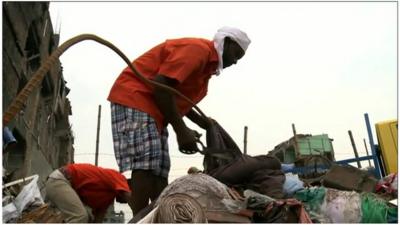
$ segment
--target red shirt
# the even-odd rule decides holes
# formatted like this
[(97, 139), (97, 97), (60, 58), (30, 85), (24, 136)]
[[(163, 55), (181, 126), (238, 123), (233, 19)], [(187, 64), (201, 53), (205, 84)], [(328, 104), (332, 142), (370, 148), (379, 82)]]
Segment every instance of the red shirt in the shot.
[[(197, 104), (207, 93), (208, 82), (212, 74), (215, 74), (218, 64), (218, 55), (213, 42), (205, 39), (195, 38), (183, 38), (168, 40), (156, 46), (132, 62), (135, 67), (142, 75), (148, 79), (153, 79), (156, 75), (160, 74), (176, 80), (179, 84), (175, 88)], [(118, 77), (113, 86), (108, 97), (109, 101), (142, 111), (147, 113), (155, 119), (160, 131), (164, 126), (164, 117), (158, 108), (153, 98), (153, 92), (151, 88), (138, 79), (128, 66), (126, 67)], [(192, 108), (191, 104), (180, 97), (176, 97), (176, 101), (179, 113), (182, 117)]]
[(72, 186), (79, 196), (82, 202), (92, 208), (94, 212), (102, 211), (107, 209), (113, 202), (118, 193), (122, 191), (127, 192), (131, 192), (126, 179), (122, 174), (115, 170), (98, 167), (90, 164), (67, 164), (66, 169), (71, 178), (71, 184)]

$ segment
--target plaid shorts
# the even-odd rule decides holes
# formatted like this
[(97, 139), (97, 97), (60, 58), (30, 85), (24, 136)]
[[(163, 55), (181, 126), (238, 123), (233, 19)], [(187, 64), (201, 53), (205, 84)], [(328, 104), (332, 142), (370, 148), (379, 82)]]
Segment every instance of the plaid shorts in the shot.
[(111, 110), (112, 126), (113, 140), (115, 155), (119, 168), (120, 172), (139, 169), (144, 170), (151, 170), (155, 175), (167, 178), (170, 168), (170, 161), (168, 149), (168, 133), (167, 128), (164, 127), (160, 135), (158, 131), (155, 120), (148, 114), (141, 111), (120, 105), (115, 103), (111, 103)]

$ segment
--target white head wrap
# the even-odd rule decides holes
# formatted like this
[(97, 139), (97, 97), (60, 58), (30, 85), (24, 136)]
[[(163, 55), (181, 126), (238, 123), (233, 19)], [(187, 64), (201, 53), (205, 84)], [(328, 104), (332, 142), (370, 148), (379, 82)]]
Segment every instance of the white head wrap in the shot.
[(224, 41), (225, 37), (229, 37), (230, 38), (239, 44), (240, 47), (245, 51), (246, 51), (251, 41), (248, 37), (246, 33), (236, 28), (229, 27), (225, 26), (225, 27), (220, 28), (215, 35), (213, 39), (215, 48), (217, 50), (219, 61), (218, 69), (216, 74), (219, 75), (221, 71), (222, 73), (223, 67), (223, 62), (222, 57), (223, 53)]

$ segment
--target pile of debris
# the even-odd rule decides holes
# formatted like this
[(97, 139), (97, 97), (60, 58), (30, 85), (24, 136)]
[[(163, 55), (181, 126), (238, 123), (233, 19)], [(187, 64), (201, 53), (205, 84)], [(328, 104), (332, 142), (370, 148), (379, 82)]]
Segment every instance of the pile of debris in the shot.
[(308, 166), (320, 162), (318, 166), (312, 167), (318, 175), (311, 178), (287, 172), (293, 169), (286, 164), (282, 164), (276, 157), (265, 155), (253, 156), (243, 155), (228, 134), (217, 123), (207, 130), (207, 146), (204, 150), (204, 172), (197, 169), (190, 168), (190, 174), (177, 179), (166, 187), (156, 202), (134, 217), (130, 222), (147, 223), (203, 223), (208, 222), (215, 223), (219, 222), (224, 223), (397, 223), (397, 173), (379, 180), (366, 171), (350, 166), (338, 165), (331, 161), (321, 160), (328, 157), (314, 157), (313, 163), (304, 163)]
[[(131, 220), (140, 223), (249, 223), (397, 223), (397, 206), (382, 197), (381, 193), (365, 192), (358, 192), (354, 190), (342, 190), (320, 186), (307, 187), (296, 175), (286, 174), (286, 180), (282, 188), (285, 197), (278, 199), (247, 189), (241, 192), (220, 182), (211, 176), (200, 172), (187, 175), (177, 179), (164, 190), (148, 214), (139, 220)], [(392, 198), (397, 198), (397, 184), (391, 182), (390, 187)]]
[(60, 211), (48, 204), (44, 203), (43, 199), (37, 184), (39, 177), (37, 174), (32, 176), (5, 184), (2, 191), (3, 197), (2, 201), (3, 207), (3, 223), (63, 223), (63, 217)]

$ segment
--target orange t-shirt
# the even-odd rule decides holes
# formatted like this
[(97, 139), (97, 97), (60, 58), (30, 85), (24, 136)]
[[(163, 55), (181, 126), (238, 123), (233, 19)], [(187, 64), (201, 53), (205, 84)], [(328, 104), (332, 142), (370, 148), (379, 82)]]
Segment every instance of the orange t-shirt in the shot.
[(122, 191), (127, 192), (131, 192), (128, 183), (126, 179), (122, 174), (115, 170), (98, 167), (90, 164), (77, 164), (68, 164), (66, 167), (67, 172), (71, 175), (71, 184), (74, 189), (77, 193), (83, 203), (91, 207), (94, 212), (99, 212), (107, 209), (113, 202), (118, 193)]
[[(135, 67), (142, 75), (148, 79), (153, 79), (156, 75), (160, 74), (176, 80), (178, 83), (176, 89), (197, 104), (207, 93), (208, 82), (212, 74), (215, 74), (218, 64), (218, 55), (213, 42), (209, 40), (198, 38), (183, 38), (168, 40), (156, 46), (142, 55), (132, 62)], [(116, 103), (145, 112), (154, 118), (157, 123), (158, 129), (161, 130), (164, 126), (164, 117), (158, 108), (154, 100), (152, 88), (140, 81), (130, 68), (126, 67), (118, 77), (113, 86), (108, 97), (109, 102)], [(176, 100), (179, 114), (183, 116), (190, 111), (192, 105), (181, 97), (177, 97)]]

